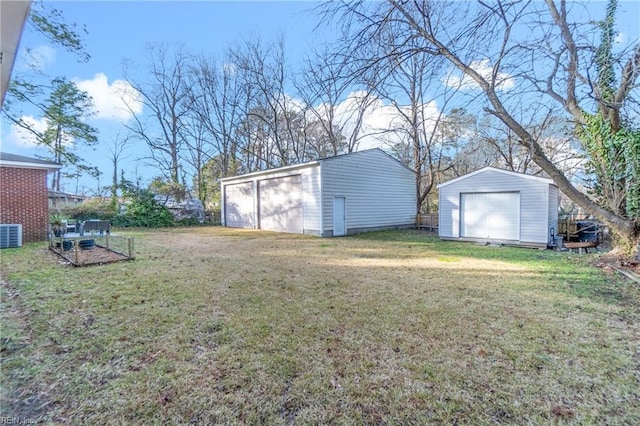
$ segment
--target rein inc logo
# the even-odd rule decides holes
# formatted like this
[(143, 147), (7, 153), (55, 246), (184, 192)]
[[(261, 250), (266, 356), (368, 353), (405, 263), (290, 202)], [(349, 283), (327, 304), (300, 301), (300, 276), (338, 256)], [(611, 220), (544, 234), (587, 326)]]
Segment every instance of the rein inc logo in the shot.
[(16, 425), (35, 424), (37, 423), (35, 419), (28, 418), (24, 417), (4, 416), (0, 417), (0, 424), (11, 424)]

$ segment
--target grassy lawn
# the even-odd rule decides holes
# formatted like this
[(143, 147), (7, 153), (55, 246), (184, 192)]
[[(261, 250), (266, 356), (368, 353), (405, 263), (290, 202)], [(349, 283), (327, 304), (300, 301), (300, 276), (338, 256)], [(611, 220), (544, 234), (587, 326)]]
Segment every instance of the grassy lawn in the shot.
[(586, 265), (590, 257), (526, 249), (482, 247), (466, 243), (443, 242), (416, 231), (379, 232), (344, 238), (326, 239), (211, 227), (128, 233), (136, 242), (136, 261), (81, 268), (64, 266), (40, 244), (1, 251), (2, 281), (2, 415), (46, 421), (94, 424), (183, 422), (249, 424), (420, 424), (561, 423), (640, 424), (640, 292), (637, 286)]

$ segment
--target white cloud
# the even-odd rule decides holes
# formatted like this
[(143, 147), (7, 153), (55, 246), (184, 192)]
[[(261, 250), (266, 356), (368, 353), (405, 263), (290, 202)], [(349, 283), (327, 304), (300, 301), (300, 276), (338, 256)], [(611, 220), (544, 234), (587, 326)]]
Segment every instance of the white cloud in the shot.
[[(12, 124), (7, 138), (7, 142), (19, 147), (29, 147), (29, 148), (38, 146), (37, 139), (34, 133), (15, 124)], [(39, 133), (43, 133), (46, 130), (47, 124), (45, 119), (38, 119), (31, 116), (22, 116), (21, 119), (24, 123)]]
[(47, 67), (55, 62), (56, 52), (54, 48), (46, 45), (42, 45), (37, 47), (23, 50), (19, 62), (20, 63), (19, 68), (22, 69), (28, 68), (38, 71), (45, 71)]
[[(358, 148), (361, 150), (393, 144), (401, 141), (401, 134), (388, 131), (406, 128), (406, 120), (394, 105), (385, 104), (380, 98), (374, 98), (362, 116), (362, 123), (358, 138), (359, 142)], [(358, 108), (366, 93), (358, 91), (349, 94), (345, 100), (334, 107), (335, 123), (340, 127), (344, 136), (349, 140), (356, 128), (358, 117)], [(434, 125), (438, 110), (436, 101), (423, 105), (425, 125), (428, 129)], [(327, 115), (328, 106), (322, 105), (317, 109)], [(409, 114), (409, 106), (400, 106), (405, 114)]]
[(237, 65), (231, 62), (227, 62), (223, 63), (222, 68), (223, 72), (227, 75), (235, 75), (237, 71)]
[[(450, 87), (464, 89), (476, 89), (480, 87), (473, 79), (465, 74), (452, 71), (450, 74), (442, 79), (442, 83)], [(490, 64), (488, 59), (477, 61), (473, 61), (470, 65), (470, 67), (488, 81), (490, 81), (492, 77), (492, 73), (493, 69)], [(496, 75), (496, 87), (501, 90), (511, 90), (515, 85), (513, 78), (507, 73), (501, 72)]]
[[(33, 133), (43, 134), (47, 128), (47, 120), (44, 118), (36, 118), (32, 116), (27, 115), (20, 117), (20, 120), (33, 131), (28, 130), (23, 127), (16, 124), (15, 123), (11, 125), (9, 133), (7, 136), (7, 143), (11, 144), (17, 147), (26, 148), (33, 148), (39, 146), (37, 136)], [(64, 145), (68, 145), (72, 144), (74, 140), (72, 136), (66, 132), (63, 131), (62, 136), (62, 142)]]
[(74, 80), (78, 88), (88, 93), (93, 99), (96, 118), (105, 119), (127, 121), (132, 117), (132, 113), (138, 114), (142, 112), (143, 106), (140, 94), (125, 80), (116, 80), (109, 84), (107, 76), (103, 73), (97, 73), (92, 80)]
[[(398, 107), (391, 105), (384, 105), (381, 100), (376, 100), (372, 106), (364, 116), (363, 131), (366, 135), (360, 144), (361, 149), (377, 147), (384, 145), (391, 145), (401, 142), (406, 142), (406, 138), (409, 130), (409, 124), (405, 118), (411, 114), (411, 105), (399, 106), (401, 111), (398, 111)], [(427, 132), (435, 126), (435, 119), (438, 114), (437, 102), (432, 101), (421, 106), (424, 122), (423, 124)]]
[(303, 112), (305, 108), (305, 103), (301, 100), (291, 96), (285, 94), (285, 102), (287, 109), (288, 109), (295, 112)]

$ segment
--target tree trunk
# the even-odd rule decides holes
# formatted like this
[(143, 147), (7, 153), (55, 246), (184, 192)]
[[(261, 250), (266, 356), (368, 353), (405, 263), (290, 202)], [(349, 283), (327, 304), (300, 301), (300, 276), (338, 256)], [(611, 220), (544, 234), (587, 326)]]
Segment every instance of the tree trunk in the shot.
[(492, 105), (496, 110), (496, 116), (517, 134), (531, 153), (532, 159), (539, 167), (545, 171), (563, 193), (579, 206), (592, 214), (611, 229), (613, 233), (615, 247), (627, 253), (632, 253), (637, 257), (640, 253), (639, 241), (640, 233), (640, 226), (632, 220), (624, 218), (611, 212), (598, 204), (573, 186), (566, 177), (547, 157), (535, 138), (508, 113), (494, 92), (489, 90), (487, 94)]
[(489, 112), (498, 118), (520, 138), (521, 142), (531, 153), (532, 159), (541, 169), (545, 171), (563, 193), (579, 206), (591, 213), (599, 220), (610, 228), (613, 234), (614, 242), (614, 248), (624, 253), (631, 254), (636, 258), (640, 258), (640, 224), (613, 213), (598, 204), (573, 186), (566, 177), (548, 158), (540, 145), (532, 134), (512, 116), (503, 104), (492, 85), (467, 64), (462, 61), (444, 45), (437, 40), (427, 36), (428, 40), (437, 46), (441, 55), (445, 56), (450, 62), (472, 79), (481, 87), (488, 101), (494, 110)]
[[(61, 153), (62, 147), (62, 127), (59, 123), (56, 130), (55, 149), (55, 162), (60, 163), (62, 157)], [(52, 187), (56, 191), (60, 191), (61, 172), (59, 168), (54, 174), (53, 183)]]
[(117, 166), (118, 162), (117, 157), (114, 156), (113, 161), (113, 168), (112, 185), (111, 198), (111, 202), (115, 210), (116, 206), (117, 208), (118, 202), (117, 196), (118, 180)]

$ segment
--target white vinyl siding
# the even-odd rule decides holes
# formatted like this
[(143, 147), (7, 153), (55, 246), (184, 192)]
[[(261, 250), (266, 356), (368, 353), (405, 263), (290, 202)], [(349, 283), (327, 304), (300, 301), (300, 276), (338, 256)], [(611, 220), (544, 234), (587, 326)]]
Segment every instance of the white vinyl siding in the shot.
[(549, 233), (550, 223), (557, 223), (557, 188), (550, 180), (491, 168), (486, 168), (439, 185), (439, 235), (443, 238), (465, 238), (464, 234), (461, 235), (461, 193), (520, 193), (519, 212), (511, 211), (504, 214), (518, 215), (517, 219), (519, 224), (519, 236), (518, 241), (523, 244), (546, 245), (549, 239)]
[[(314, 235), (321, 235), (320, 188), (320, 165), (315, 163), (313, 164), (290, 167), (285, 170), (279, 169), (275, 169), (271, 171), (259, 172), (232, 178), (228, 178), (222, 181), (222, 186), (226, 192), (229, 188), (239, 184), (245, 185), (249, 184), (257, 188), (261, 182), (295, 175), (299, 175), (302, 210), (302, 232)], [(260, 206), (257, 192), (253, 192), (251, 205), (252, 217), (257, 219), (252, 222), (251, 226), (237, 226), (246, 228), (259, 227), (258, 215)], [(268, 228), (260, 227), (263, 229), (269, 229), (272, 227), (267, 223)], [(226, 226), (235, 226), (229, 224), (225, 223)], [(225, 211), (225, 218), (228, 216)]]
[(558, 233), (558, 198), (559, 192), (557, 187), (553, 185), (549, 185), (549, 199), (548, 218), (549, 236), (550, 239), (551, 235), (551, 229), (553, 229), (554, 235)]
[[(414, 173), (378, 148), (292, 166), (223, 179), (221, 185), (225, 198), (223, 217), (228, 226), (248, 225), (249, 221), (227, 220), (240, 215), (235, 213), (240, 210), (245, 217), (250, 217), (244, 207), (253, 209), (251, 227), (288, 232), (294, 232), (322, 236), (333, 236), (333, 203), (336, 196), (344, 199), (347, 234), (366, 230), (414, 226), (416, 209), (416, 182)], [(253, 201), (236, 201), (232, 198), (243, 192), (235, 185), (246, 185), (257, 189), (252, 192)], [(239, 202), (243, 209), (236, 206)]]
[(254, 218), (254, 195), (253, 182), (242, 183), (227, 185), (224, 192), (224, 221), (226, 226), (242, 228), (253, 228), (255, 223)]
[(304, 169), (302, 173), (303, 207), (303, 233), (318, 236), (322, 235), (321, 204), (321, 167), (319, 164), (311, 168)]
[(519, 240), (520, 193), (462, 193), (460, 205), (461, 211), (461, 218), (460, 233), (461, 237), (486, 239), (507, 240)]
[(416, 180), (413, 172), (380, 150), (368, 150), (324, 160), (322, 164), (323, 220), (324, 232), (333, 231), (333, 197), (346, 197), (346, 224), (347, 232), (386, 227), (414, 225), (416, 212)]
[(294, 233), (303, 233), (302, 183), (301, 175), (294, 175), (285, 177), (259, 180), (259, 228), (265, 230)]

